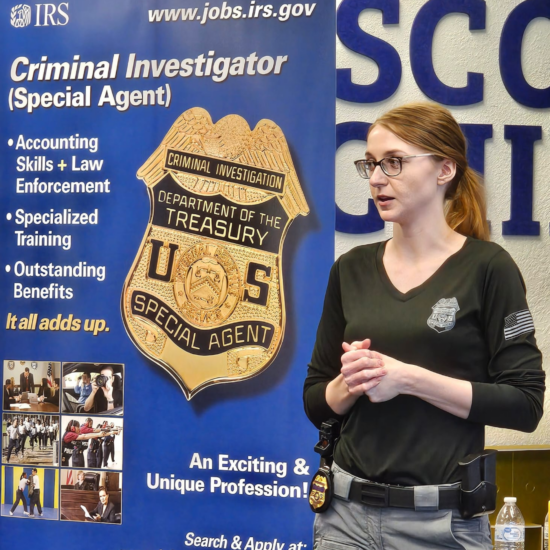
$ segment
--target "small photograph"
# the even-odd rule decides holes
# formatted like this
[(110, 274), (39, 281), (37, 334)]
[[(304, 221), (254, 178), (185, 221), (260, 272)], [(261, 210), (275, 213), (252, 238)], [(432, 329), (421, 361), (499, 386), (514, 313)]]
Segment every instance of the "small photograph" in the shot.
[(11, 414), (5, 413), (2, 417), (2, 462), (12, 464), (23, 464), (33, 466), (59, 466), (59, 416), (31, 414)]
[(63, 369), (62, 412), (72, 414), (102, 414), (123, 416), (123, 364), (99, 363), (63, 363)]
[(4, 385), (3, 396), (3, 410), (15, 412), (32, 413), (59, 413), (61, 363), (50, 361), (27, 361), (3, 360), (3, 381)]
[(1, 516), (38, 519), (58, 520), (59, 516), (58, 492), (60, 470), (29, 467), (7, 466), (2, 466), (2, 487), (0, 511)]
[(123, 461), (123, 418), (69, 416), (63, 415), (61, 422), (61, 467), (121, 470)]
[(117, 472), (100, 472), (68, 469), (70, 470), (61, 470), (61, 519), (69, 521), (121, 524), (122, 496), (122, 474)]

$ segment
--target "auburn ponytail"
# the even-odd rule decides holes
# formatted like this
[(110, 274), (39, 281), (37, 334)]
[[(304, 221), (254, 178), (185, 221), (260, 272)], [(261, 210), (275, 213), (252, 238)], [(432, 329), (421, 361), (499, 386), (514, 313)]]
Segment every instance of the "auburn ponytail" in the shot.
[(482, 184), (482, 178), (478, 173), (468, 166), (462, 176), (458, 181), (453, 196), (447, 197), (447, 202), (445, 206), (446, 221), (451, 228), (462, 235), (473, 237), (477, 239), (490, 241), (490, 234), (488, 224), (486, 220), (486, 202), (484, 188)]
[(466, 140), (457, 122), (447, 109), (435, 103), (419, 102), (404, 105), (393, 109), (382, 115), (370, 127), (367, 136), (375, 126), (383, 126), (404, 141), (419, 147), (441, 159), (452, 159), (456, 164), (457, 174), (450, 184), (445, 196), (446, 202), (445, 206), (446, 220), (451, 228), (461, 234), (483, 240), (489, 240), (489, 230), (486, 218), (486, 205), (484, 189), (480, 175), (468, 166), (466, 155)]

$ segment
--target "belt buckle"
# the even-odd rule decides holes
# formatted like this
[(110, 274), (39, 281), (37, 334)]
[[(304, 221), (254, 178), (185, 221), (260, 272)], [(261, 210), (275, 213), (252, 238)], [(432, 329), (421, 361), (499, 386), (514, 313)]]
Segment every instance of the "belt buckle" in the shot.
[(362, 483), (361, 490), (361, 502), (364, 504), (379, 507), (389, 507), (389, 487), (387, 486), (370, 483)]

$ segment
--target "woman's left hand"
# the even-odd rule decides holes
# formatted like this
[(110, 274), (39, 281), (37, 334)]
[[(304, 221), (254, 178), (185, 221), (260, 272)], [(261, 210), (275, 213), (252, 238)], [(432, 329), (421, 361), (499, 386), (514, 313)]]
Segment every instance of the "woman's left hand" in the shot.
[(371, 402), (375, 403), (388, 401), (401, 394), (405, 393), (409, 386), (413, 370), (418, 368), (414, 365), (408, 364), (383, 354), (381, 354), (386, 372), (385, 376), (380, 378), (379, 384), (365, 392)]
[(379, 354), (383, 362), (386, 374), (380, 378), (378, 385), (364, 392), (371, 402), (376, 403), (388, 401), (401, 394), (417, 397), (444, 411), (463, 419), (468, 418), (471, 409), (473, 396), (472, 384), (468, 381), (449, 377), (417, 365), (408, 364), (383, 354)]

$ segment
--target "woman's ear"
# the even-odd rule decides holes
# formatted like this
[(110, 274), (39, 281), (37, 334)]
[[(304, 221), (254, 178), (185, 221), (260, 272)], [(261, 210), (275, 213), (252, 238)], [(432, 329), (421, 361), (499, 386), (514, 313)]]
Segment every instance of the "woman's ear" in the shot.
[(440, 166), (440, 171), (438, 177), (438, 185), (445, 185), (451, 182), (454, 178), (456, 174), (456, 162), (451, 159), (444, 159)]

